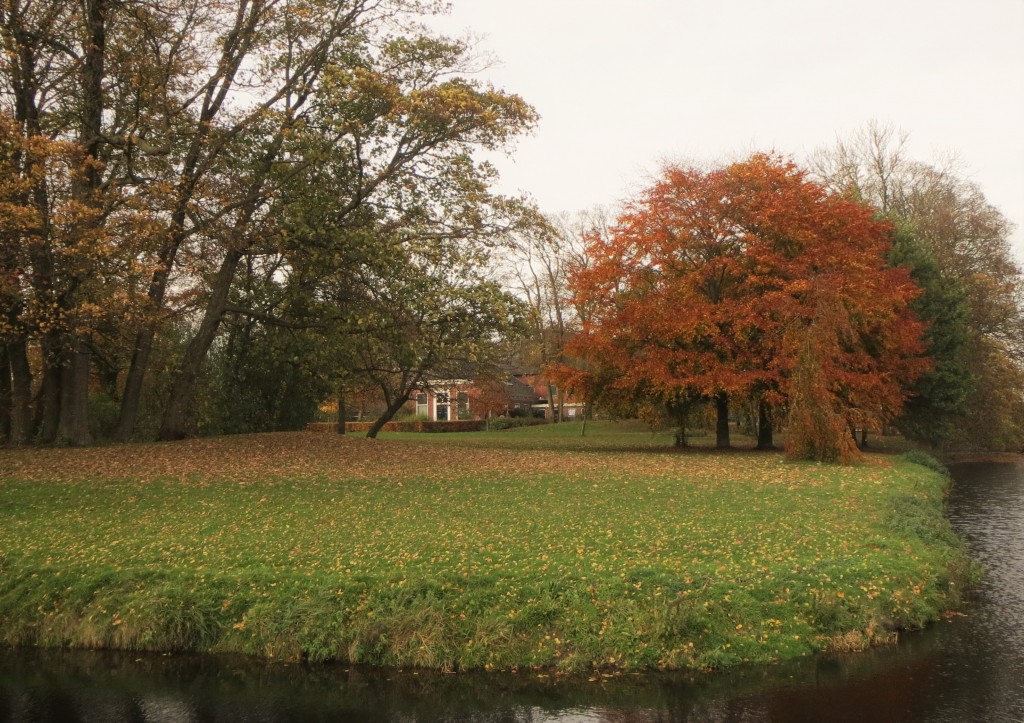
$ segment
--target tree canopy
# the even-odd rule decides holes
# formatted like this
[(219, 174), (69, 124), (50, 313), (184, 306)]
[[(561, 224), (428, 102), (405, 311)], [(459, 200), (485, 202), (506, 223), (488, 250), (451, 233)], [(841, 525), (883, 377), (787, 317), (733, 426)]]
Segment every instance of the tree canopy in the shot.
[(1024, 376), (1019, 363), (1024, 345), (1024, 316), (1021, 305), (1024, 277), (1008, 243), (1012, 225), (960, 171), (954, 158), (935, 165), (913, 160), (908, 152), (908, 135), (887, 126), (872, 122), (851, 138), (819, 151), (814, 158), (815, 175), (833, 191), (866, 201), (899, 228), (893, 261), (907, 265), (924, 293), (914, 303), (914, 309), (928, 325), (927, 346), (934, 368), (917, 382), (906, 413), (896, 424), (909, 437), (938, 447), (1017, 451), (1024, 442)]
[[(324, 302), (348, 280), (399, 267), (427, 279), (436, 259), (482, 259), (499, 231), (516, 222), (520, 205), (490, 193), (494, 170), (474, 158), (474, 149), (501, 149), (535, 122), (536, 114), (522, 98), (471, 79), (472, 49), (466, 42), (433, 36), (416, 19), (442, 6), (430, 0), (218, 0), (118, 1), (9, 0), (0, 9), (0, 94), (4, 216), (9, 216), (0, 263), (3, 302), (0, 411), (6, 439), (83, 444), (90, 440), (90, 380), (102, 376), (104, 397), (120, 408), (111, 433), (123, 440), (139, 434), (175, 439), (198, 429), (207, 361), (225, 359), (223, 323), (248, 318), (277, 329), (352, 329), (367, 304)], [(304, 365), (332, 363), (324, 353), (304, 354)], [(233, 350), (258, 338), (229, 335)], [(463, 266), (432, 278), (452, 281)], [(330, 374), (308, 370), (299, 377), (310, 380)], [(289, 348), (283, 337), (267, 348)], [(486, 297), (505, 308), (505, 298)]]
[(928, 368), (921, 339), (923, 328), (907, 306), (919, 293), (906, 268), (889, 265), (892, 225), (876, 219), (872, 208), (827, 190), (787, 159), (759, 153), (743, 161), (709, 169), (668, 165), (654, 184), (628, 205), (606, 241), (597, 239), (588, 250), (594, 263), (576, 277), (574, 287), (578, 300), (596, 310), (569, 349), (592, 369), (600, 369), (610, 388), (671, 403), (696, 398), (755, 397), (767, 407), (790, 412), (789, 444), (796, 455), (847, 460), (852, 455), (849, 427), (887, 423), (900, 412), (909, 384)]

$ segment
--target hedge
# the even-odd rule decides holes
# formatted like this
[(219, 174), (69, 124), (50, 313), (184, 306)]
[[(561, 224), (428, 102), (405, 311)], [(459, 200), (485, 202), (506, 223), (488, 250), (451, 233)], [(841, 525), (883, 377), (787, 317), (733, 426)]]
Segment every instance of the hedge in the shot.
[[(486, 420), (460, 420), (456, 421), (432, 421), (388, 422), (383, 426), (382, 431), (397, 432), (460, 432), (483, 431), (486, 427)], [(346, 422), (346, 432), (362, 432), (369, 431), (373, 424), (372, 422)], [(307, 430), (322, 432), (331, 432), (336, 430), (336, 423), (311, 423), (307, 425)]]

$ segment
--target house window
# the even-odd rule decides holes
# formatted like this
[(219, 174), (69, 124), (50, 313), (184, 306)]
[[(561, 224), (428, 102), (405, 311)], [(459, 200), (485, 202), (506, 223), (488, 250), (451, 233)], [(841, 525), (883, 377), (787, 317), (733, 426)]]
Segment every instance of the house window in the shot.
[(437, 393), (435, 399), (436, 421), (448, 421), (449, 417), (449, 410), (450, 398), (448, 393)]
[(469, 400), (469, 396), (467, 392), (463, 391), (459, 391), (457, 394), (457, 418), (460, 420), (470, 419)]
[(416, 415), (425, 417), (429, 415), (428, 397), (426, 393), (420, 393), (416, 395)]

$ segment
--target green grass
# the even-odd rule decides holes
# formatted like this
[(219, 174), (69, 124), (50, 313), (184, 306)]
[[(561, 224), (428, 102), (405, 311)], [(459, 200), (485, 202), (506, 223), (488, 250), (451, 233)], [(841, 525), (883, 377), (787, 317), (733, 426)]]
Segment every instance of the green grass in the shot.
[(168, 444), (82, 450), (0, 451), (0, 639), (10, 644), (245, 653), (273, 658), (327, 660), (447, 669), (553, 666), (564, 668), (704, 668), (784, 659), (823, 649), (850, 649), (888, 638), (894, 627), (920, 627), (954, 604), (975, 572), (941, 514), (946, 478), (917, 464), (885, 456), (848, 468), (788, 462), (778, 453), (673, 452), (668, 437), (635, 425), (591, 424), (581, 439), (579, 424), (457, 435), (393, 435), (377, 441), (308, 433), (246, 436)]

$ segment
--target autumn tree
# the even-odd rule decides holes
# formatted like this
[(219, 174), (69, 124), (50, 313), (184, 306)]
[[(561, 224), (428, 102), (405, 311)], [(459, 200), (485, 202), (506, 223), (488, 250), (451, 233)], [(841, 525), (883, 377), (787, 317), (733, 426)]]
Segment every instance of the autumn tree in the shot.
[(774, 155), (756, 155), (742, 162), (712, 169), (667, 167), (658, 181), (627, 208), (607, 241), (590, 247), (595, 265), (576, 279), (576, 293), (585, 301), (605, 303), (571, 347), (596, 367), (614, 370), (615, 388), (638, 391), (670, 403), (699, 398), (714, 400), (719, 411), (718, 445), (726, 445), (727, 400), (730, 395), (756, 395), (765, 405), (781, 409), (788, 403), (826, 419), (828, 423), (804, 425), (808, 434), (828, 437), (812, 445), (793, 447), (819, 457), (819, 450), (843, 448), (837, 430), (849, 437), (849, 426), (885, 422), (899, 411), (908, 385), (926, 366), (919, 358), (921, 327), (906, 307), (917, 292), (905, 269), (891, 268), (885, 260), (891, 243), (891, 226), (873, 219), (871, 209), (826, 191), (792, 163)]
[[(134, 435), (143, 405), (163, 404), (158, 436), (174, 439), (185, 434), (205, 362), (231, 309), (240, 270), (285, 257), (285, 249), (300, 240), (281, 226), (287, 194), (304, 185), (331, 182), (332, 210), (350, 238), (362, 207), (391, 235), (404, 224), (421, 224), (417, 214), (438, 218), (444, 208), (454, 229), (490, 224), (494, 209), (464, 201), (483, 194), (488, 181), (468, 153), (473, 147), (499, 148), (533, 122), (535, 114), (521, 99), (463, 78), (471, 57), (467, 44), (428, 36), (415, 18), (442, 8), (431, 0), (227, 0), (109, 1), (5, 0), (0, 11), (0, 95), (22, 143), (11, 168), (20, 180), (18, 203), (38, 217), (30, 231), (11, 239), (2, 263), (20, 278), (11, 326), (21, 335), (5, 336), (2, 398), (7, 421), (37, 387), (32, 434), (79, 444), (89, 440), (85, 406), (90, 378), (99, 372), (108, 395), (120, 394), (119, 439)], [(169, 384), (148, 375), (153, 364), (172, 369)], [(34, 151), (38, 140), (60, 144), (60, 156)], [(23, 363), (26, 359), (42, 359), (39, 382)], [(432, 231), (447, 239), (460, 233), (438, 226)], [(173, 351), (173, 357), (153, 359), (160, 349)], [(444, 199), (444, 184), (461, 207)], [(314, 173), (320, 165), (333, 166), (331, 174)]]
[(21, 397), (32, 380), (24, 371), (22, 349), (25, 344), (39, 348), (41, 375), (32, 432), (44, 440), (80, 444), (89, 442), (87, 404), (93, 341), (98, 327), (116, 324), (138, 271), (135, 264), (143, 249), (137, 241), (134, 202), (125, 192), (126, 155), (117, 135), (138, 117), (139, 108), (127, 99), (143, 87), (131, 81), (151, 59), (146, 47), (129, 51), (130, 40), (112, 29), (131, 24), (134, 11), (145, 14), (141, 4), (89, 0), (78, 3), (6, 1), (0, 9), (0, 41), (5, 49), (0, 64), (0, 103), (23, 142), (20, 152), (8, 170), (28, 184), (19, 203), (32, 209), (36, 221), (30, 233), (12, 240), (24, 282), (20, 288), (21, 338), (13, 341), (18, 371), (10, 376)]
[[(334, 196), (321, 215), (331, 228), (340, 229), (335, 244), (359, 236), (360, 209), (369, 207), (375, 234), (392, 238), (401, 237), (404, 228), (414, 235), (431, 234), (439, 241), (467, 237), (465, 229), (489, 225), (488, 204), (483, 202), (490, 173), (470, 160), (469, 148), (498, 148), (533, 122), (534, 113), (519, 97), (482, 87), (456, 75), (466, 60), (467, 47), (462, 43), (425, 37), (387, 39), (380, 47), (349, 47), (343, 58), (325, 57), (317, 95), (311, 99), (308, 112), (293, 112), (302, 127), (279, 126), (267, 140), (269, 149), (257, 158), (252, 183), (258, 183), (261, 192), (245, 191), (245, 199), (262, 198), (269, 210), (289, 205), (288, 192), (299, 184), (325, 183), (324, 190)], [(258, 204), (246, 210), (245, 231), (236, 225), (227, 228), (229, 247), (214, 275), (201, 321), (179, 369), (159, 436), (175, 438), (185, 433), (185, 417), (201, 364), (217, 330), (237, 264), (246, 254), (258, 254), (303, 240), (302, 234), (284, 239), (285, 229), (276, 228), (278, 213), (257, 213)], [(278, 177), (282, 185), (271, 186)]]
[[(592, 269), (578, 276), (578, 301), (596, 308), (596, 317), (584, 326), (583, 341), (572, 348), (589, 350), (592, 363), (617, 369), (623, 376), (613, 385), (619, 389), (639, 389), (668, 401), (694, 396), (715, 401), (719, 415), (718, 445), (728, 446), (728, 394), (748, 391), (755, 380), (741, 370), (731, 308), (736, 301), (742, 279), (740, 259), (745, 243), (744, 233), (723, 214), (726, 175), (694, 168), (668, 167), (660, 180), (625, 210), (607, 243), (598, 241), (588, 250), (594, 261)], [(603, 311), (596, 302), (603, 297), (607, 303)]]
[(882, 215), (895, 219), (907, 241), (897, 251), (897, 262), (909, 264), (925, 292), (915, 307), (929, 325), (928, 350), (935, 363), (932, 371), (920, 380), (900, 428), (918, 440), (947, 447), (963, 446), (986, 449), (1017, 449), (1024, 440), (1018, 399), (1024, 397), (1015, 368), (1024, 340), (1024, 317), (1020, 306), (1022, 275), (1009, 247), (1010, 222), (986, 200), (978, 186), (963, 177), (954, 158), (932, 165), (911, 158), (908, 134), (874, 122), (852, 136), (816, 153), (812, 160), (816, 175), (834, 191), (869, 201)]

